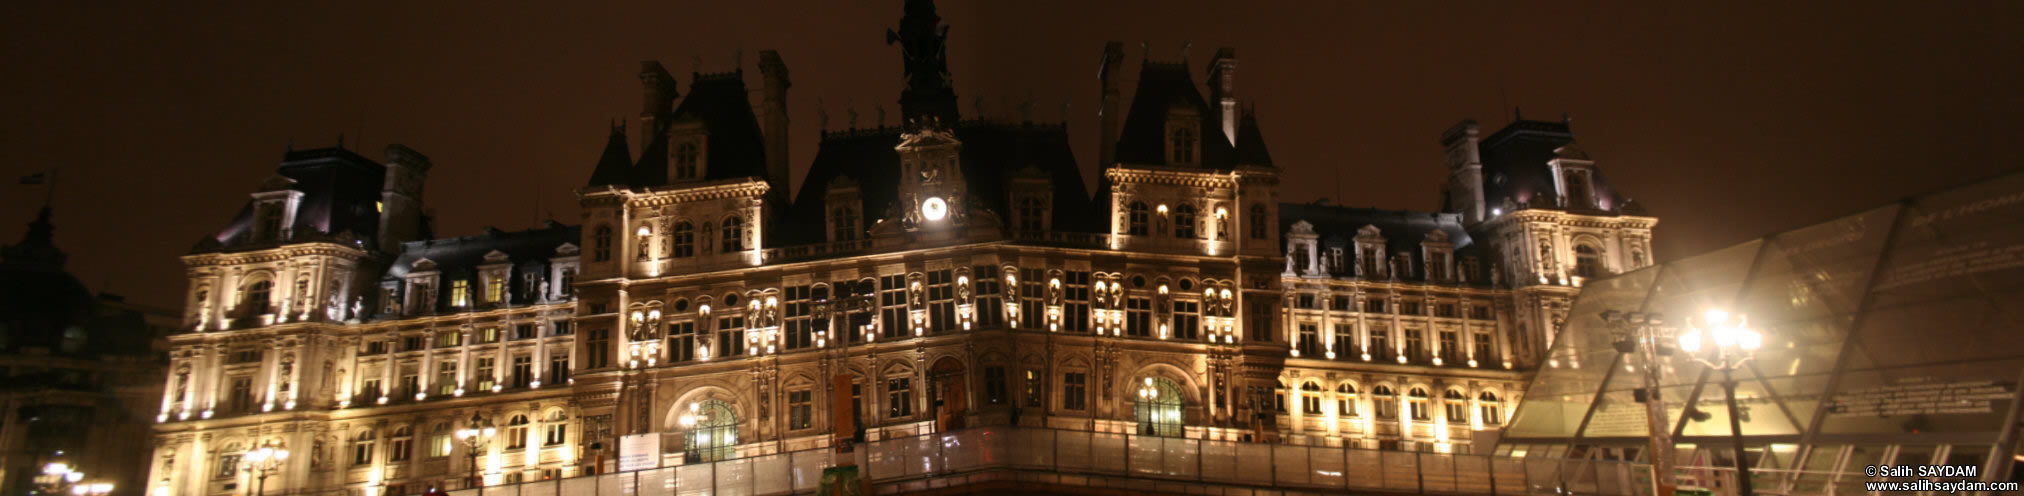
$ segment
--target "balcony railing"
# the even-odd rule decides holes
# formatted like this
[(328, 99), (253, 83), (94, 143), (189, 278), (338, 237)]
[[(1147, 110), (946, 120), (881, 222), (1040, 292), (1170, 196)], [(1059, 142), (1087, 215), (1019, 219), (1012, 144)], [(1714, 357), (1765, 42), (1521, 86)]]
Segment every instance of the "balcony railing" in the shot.
[[(1649, 465), (1621, 462), (1373, 450), (1252, 443), (1033, 428), (990, 427), (873, 441), (854, 453), (861, 477), (873, 483), (877, 495), (983, 483), (1101, 487), (1138, 487), (1164, 492), (1189, 493), (1200, 487), (1250, 488), (1269, 487), (1332, 493), (1348, 492), (1467, 494), (1552, 494), (1651, 495)], [(824, 448), (618, 473), (484, 487), (485, 496), (678, 496), (716, 494), (807, 494), (817, 492), (823, 469), (835, 465), (833, 450)], [(451, 496), (477, 496), (477, 488), (452, 491)]]

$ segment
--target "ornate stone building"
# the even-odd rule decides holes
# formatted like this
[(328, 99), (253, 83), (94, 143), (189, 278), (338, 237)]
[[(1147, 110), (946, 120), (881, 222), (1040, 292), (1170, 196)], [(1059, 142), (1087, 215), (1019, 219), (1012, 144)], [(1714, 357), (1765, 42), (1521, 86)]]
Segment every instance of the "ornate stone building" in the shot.
[[(779, 53), (762, 52), (755, 92), (742, 69), (690, 76), (686, 97), (661, 64), (643, 63), (644, 104), (636, 143), (617, 127), (580, 193), (582, 225), (435, 239), (420, 206), (428, 159), (396, 144), (377, 162), (341, 148), (291, 152), (236, 219), (183, 259), (193, 280), (157, 427), (153, 485), (162, 496), (238, 492), (257, 482), (241, 457), (257, 445), (287, 446), (294, 453), (266, 490), (408, 494), (434, 486), (461, 487), (473, 468), (492, 484), (615, 470), (621, 436), (658, 433), (668, 465), (825, 447), (836, 430), (872, 440), (989, 424), (1179, 437), (1429, 451), (1465, 451), (1503, 423), (1583, 278), (1647, 265), (1653, 223), (1607, 186), (1564, 122), (1519, 121), (1485, 139), (1470, 122), (1445, 134), (1451, 178), (1441, 212), (1397, 212), (1284, 202), (1276, 191), (1286, 171), (1269, 156), (1260, 125), (1237, 96), (1235, 50), (1222, 48), (1206, 65), (1206, 99), (1186, 61), (1140, 60), (1137, 77), (1127, 77), (1122, 44), (1104, 47), (1098, 185), (1086, 187), (1062, 124), (962, 117), (943, 51), (947, 32), (928, 1), (912, 0), (890, 41), (903, 46), (902, 123), (826, 130), (799, 192), (788, 192), (786, 108), (790, 77)], [(474, 457), (456, 435), (475, 415), (500, 433)]]

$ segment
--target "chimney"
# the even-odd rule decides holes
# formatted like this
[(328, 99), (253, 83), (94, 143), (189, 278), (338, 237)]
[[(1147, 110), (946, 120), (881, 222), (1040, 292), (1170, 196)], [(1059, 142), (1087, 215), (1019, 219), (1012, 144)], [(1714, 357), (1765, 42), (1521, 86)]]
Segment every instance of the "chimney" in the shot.
[(1237, 64), (1234, 47), (1221, 47), (1209, 63), (1207, 80), (1211, 99), (1216, 104), (1215, 110), (1226, 138), (1234, 147), (1238, 122), (1237, 99), (1234, 87), (1234, 75)]
[(416, 240), (423, 236), (422, 203), (425, 179), (432, 165), (428, 158), (415, 150), (400, 144), (390, 144), (385, 149), (385, 175), (381, 197), (376, 207), (379, 217), (379, 230), (376, 242), (378, 249), (386, 253), (396, 253), (401, 242)]
[(791, 86), (788, 69), (777, 52), (772, 49), (760, 52), (759, 68), (763, 77), (763, 97), (760, 116), (764, 142), (768, 181), (778, 198), (791, 198), (789, 164), (789, 151), (787, 101), (788, 90)]
[(654, 136), (663, 131), (666, 124), (665, 119), (672, 113), (674, 100), (679, 97), (675, 79), (658, 61), (643, 61), (639, 76), (644, 88), (644, 98), (643, 109), (641, 113), (642, 127), (640, 148), (644, 150), (650, 146)]
[(1122, 42), (1112, 41), (1106, 44), (1099, 71), (1102, 94), (1099, 106), (1100, 118), (1099, 159), (1098, 168), (1108, 168), (1115, 165), (1115, 149), (1121, 122), (1121, 73), (1124, 56)]
[(1479, 148), (1480, 138), (1480, 127), (1474, 120), (1465, 120), (1442, 134), (1441, 142), (1446, 153), (1450, 175), (1450, 193), (1448, 211), (1462, 213), (1466, 224), (1484, 221), (1487, 208), (1485, 202), (1482, 167)]

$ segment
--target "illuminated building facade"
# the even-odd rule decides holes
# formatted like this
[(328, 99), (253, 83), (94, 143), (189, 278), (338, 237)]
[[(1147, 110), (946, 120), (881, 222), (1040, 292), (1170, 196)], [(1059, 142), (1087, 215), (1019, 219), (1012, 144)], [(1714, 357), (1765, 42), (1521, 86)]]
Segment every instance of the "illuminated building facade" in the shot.
[[(1235, 50), (1221, 49), (1207, 65), (1206, 99), (1185, 62), (1142, 61), (1127, 108), (1122, 44), (1105, 47), (1102, 69), (1101, 173), (1093, 193), (1074, 161), (1064, 125), (961, 116), (943, 52), (946, 32), (929, 1), (912, 0), (890, 40), (905, 47), (902, 123), (827, 130), (797, 193), (788, 190), (787, 66), (777, 52), (761, 52), (756, 92), (741, 71), (692, 75), (686, 96), (661, 64), (643, 63), (644, 104), (637, 143), (616, 127), (580, 194), (582, 224), (433, 240), (420, 206), (428, 159), (396, 144), (380, 162), (340, 149), (291, 152), (232, 225), (184, 258), (193, 282), (157, 429), (154, 485), (169, 495), (231, 493), (254, 483), (237, 456), (271, 441), (297, 452), (268, 490), (350, 490), (369, 495), (461, 486), (475, 467), (490, 485), (616, 470), (621, 437), (657, 433), (665, 465), (822, 448), (838, 430), (870, 440), (992, 425), (1208, 439), (1460, 452), (1503, 424), (1581, 277), (1648, 265), (1651, 219), (1617, 200), (1563, 123), (1525, 121), (1480, 140), (1473, 122), (1449, 132), (1451, 199), (1441, 212), (1399, 212), (1280, 202), (1281, 165), (1270, 159), (1259, 124), (1237, 99)], [(472, 458), (457, 434), (476, 413), (499, 432)], [(855, 410), (856, 426), (833, 426), (832, 407)]]

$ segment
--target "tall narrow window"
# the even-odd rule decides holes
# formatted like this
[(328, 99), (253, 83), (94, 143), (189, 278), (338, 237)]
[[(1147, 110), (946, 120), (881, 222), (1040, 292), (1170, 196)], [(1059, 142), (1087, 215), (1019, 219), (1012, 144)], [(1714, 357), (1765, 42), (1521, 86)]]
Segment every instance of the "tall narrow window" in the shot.
[(1370, 347), (1368, 352), (1376, 358), (1390, 358), (1396, 355), (1396, 350), (1394, 350), (1391, 344), (1389, 328), (1382, 326), (1372, 326), (1369, 331), (1369, 343)]
[(745, 250), (744, 237), (744, 224), (743, 219), (737, 216), (732, 216), (725, 219), (722, 225), (722, 252), (727, 253)]
[(1174, 222), (1174, 233), (1176, 238), (1186, 238), (1191, 239), (1196, 237), (1195, 226), (1196, 211), (1193, 206), (1185, 203), (1180, 205), (1175, 209)]
[(1151, 299), (1143, 297), (1131, 297), (1126, 299), (1126, 335), (1136, 337), (1147, 337), (1151, 335)]
[(747, 354), (746, 330), (746, 317), (741, 315), (719, 317), (718, 322), (716, 339), (718, 346), (717, 356), (728, 358), (732, 357), (743, 356)]
[(888, 380), (887, 390), (888, 396), (888, 417), (896, 419), (911, 417), (913, 413), (913, 404), (910, 378), (895, 378)]
[(273, 285), (270, 281), (262, 280), (253, 283), (247, 286), (243, 303), (250, 315), (260, 315), (269, 313), (271, 306), (271, 294)]
[(812, 405), (812, 390), (803, 389), (788, 392), (789, 418), (789, 430), (800, 430), (812, 427), (813, 410)]
[(1602, 276), (1604, 272), (1600, 252), (1592, 246), (1584, 244), (1575, 246), (1576, 262), (1575, 273), (1586, 279), (1594, 279)]
[(1190, 127), (1182, 126), (1174, 129), (1172, 142), (1173, 146), (1172, 156), (1174, 164), (1190, 164), (1194, 162), (1194, 151), (1196, 143), (1195, 131)]
[(1338, 358), (1347, 358), (1357, 355), (1356, 346), (1355, 328), (1353, 324), (1338, 323), (1333, 325), (1333, 350)]
[(1173, 305), (1172, 329), (1173, 339), (1192, 340), (1198, 338), (1199, 321), (1199, 311), (1200, 303), (1192, 300), (1174, 300)]
[[(820, 288), (809, 286), (792, 286), (785, 289), (784, 316), (785, 316), (784, 345), (786, 350), (795, 350), (814, 346), (814, 331), (817, 323), (811, 315), (812, 301), (826, 299), (827, 288)], [(826, 294), (816, 295), (817, 291)]]
[(470, 304), (470, 283), (468, 280), (460, 279), (452, 282), (452, 293), (451, 291), (452, 306), (459, 307), (468, 307)]
[(530, 385), (533, 375), (533, 364), (532, 357), (528, 355), (518, 355), (513, 357), (513, 365), (510, 388), (526, 388)]
[(1261, 240), (1267, 238), (1267, 232), (1268, 232), (1266, 207), (1262, 205), (1253, 205), (1250, 209), (1247, 221), (1249, 228), (1251, 238)]
[(612, 238), (613, 234), (611, 227), (607, 225), (600, 225), (593, 232), (593, 260), (599, 262), (609, 261), (611, 257)]
[(573, 285), (576, 272), (574, 268), (566, 268), (561, 271), (561, 281), (559, 293), (565, 297), (573, 295)]
[(457, 386), (457, 362), (453, 360), (447, 360), (438, 363), (438, 374), (434, 381), (437, 387), (436, 395), (445, 396), (449, 396), (455, 393)]
[(1478, 396), (1480, 418), (1484, 424), (1502, 424), (1501, 409), (1498, 397), (1493, 392), (1485, 391)]
[(529, 428), (530, 420), (524, 415), (515, 415), (511, 419), (506, 430), (506, 435), (507, 449), (525, 449), (529, 435)]
[(909, 335), (910, 320), (907, 315), (907, 306), (906, 283), (904, 275), (888, 275), (880, 278), (879, 293), (881, 338), (899, 338)]
[(1064, 283), (1064, 304), (1062, 319), (1062, 325), (1067, 331), (1080, 332), (1087, 332), (1089, 328), (1090, 309), (1089, 311), (1091, 273), (1087, 271), (1068, 271), (1063, 275)]
[(433, 458), (440, 458), (449, 456), (453, 448), (453, 432), (448, 422), (439, 422), (430, 430), (429, 451), (429, 456)]
[(699, 151), (697, 146), (692, 142), (685, 142), (678, 146), (675, 154), (677, 179), (693, 179), (697, 177), (698, 171)]
[(693, 360), (696, 346), (696, 323), (692, 321), (674, 322), (668, 326), (667, 346), (669, 353), (669, 360), (673, 362), (683, 362)]
[(927, 283), (928, 313), (930, 328), (935, 333), (951, 332), (959, 329), (955, 316), (954, 288), (952, 271), (946, 269), (927, 273)]
[(370, 430), (364, 430), (355, 436), (353, 443), (353, 465), (370, 465), (373, 461), (373, 457), (376, 440), (376, 436), (374, 432)]
[(1466, 396), (1458, 390), (1450, 390), (1444, 393), (1445, 407), (1445, 419), (1452, 424), (1459, 423), (1464, 423), (1468, 421), (1468, 404)]
[(1073, 372), (1064, 374), (1064, 381), (1062, 409), (1080, 411), (1086, 409), (1087, 389), (1087, 373)]
[(1026, 399), (1025, 406), (1031, 408), (1039, 408), (1043, 406), (1043, 400), (1044, 396), (1042, 392), (1043, 380), (1039, 374), (1039, 371), (1030, 369), (1025, 372), (1024, 389), (1024, 394)]
[(567, 443), (567, 418), (560, 410), (549, 412), (545, 419), (546, 429), (544, 446), (555, 446)]
[(1038, 233), (1044, 230), (1044, 216), (1047, 210), (1038, 196), (1026, 195), (1019, 198), (1016, 212), (1018, 216), (1017, 224), (1021, 232)]
[(999, 366), (985, 367), (985, 378), (986, 402), (993, 405), (1005, 403), (1007, 390), (1006, 376), (1004, 367)]
[(1149, 207), (1143, 202), (1136, 201), (1129, 204), (1128, 209), (1128, 234), (1133, 235), (1146, 235), (1149, 231)]
[(1451, 365), (1456, 363), (1464, 350), (1460, 347), (1458, 334), (1453, 331), (1440, 331), (1439, 336), (1441, 351), (1439, 354), (1444, 362)]
[(506, 278), (505, 274), (501, 273), (486, 278), (485, 300), (489, 303), (496, 304), (504, 303), (505, 295)]
[(677, 258), (689, 257), (695, 254), (695, 237), (694, 226), (686, 220), (675, 222), (670, 231), (671, 256)]
[(1474, 352), (1473, 359), (1487, 361), (1493, 358), (1494, 354), (1493, 349), (1494, 343), (1494, 339), (1491, 333), (1485, 332), (1479, 332), (1474, 335)]
[(1249, 340), (1260, 343), (1272, 343), (1275, 328), (1273, 322), (1274, 311), (1270, 303), (1253, 301), (1249, 306), (1250, 312), (1246, 319), (1246, 324), (1248, 328)]
[(1322, 395), (1324, 391), (1318, 384), (1312, 381), (1307, 381), (1300, 386), (1302, 391), (1301, 398), (1303, 415), (1321, 415), (1323, 400)]
[(570, 375), (569, 360), (569, 355), (565, 352), (557, 352), (550, 355), (549, 366), (546, 376), (551, 383), (566, 383)]
[(395, 429), (390, 440), (390, 449), (388, 455), (389, 462), (403, 462), (409, 459), (412, 449), (413, 432), (410, 426), (402, 426)]
[(474, 380), (479, 391), (490, 391), (496, 383), (495, 367), (496, 363), (496, 359), (492, 357), (478, 357), (473, 372), (475, 376)]
[(1030, 329), (1046, 329), (1044, 304), (1046, 279), (1044, 270), (1037, 268), (1023, 268), (1018, 272), (1019, 296), (1019, 313), (1020, 327)]
[(280, 203), (268, 203), (261, 206), (261, 235), (269, 240), (280, 240), (283, 236), (282, 221), (283, 213)]
[(1353, 418), (1358, 416), (1357, 399), (1357, 389), (1351, 384), (1346, 382), (1339, 385), (1337, 389), (1338, 401), (1338, 416), (1345, 418)]
[(1373, 389), (1374, 402), (1377, 418), (1382, 419), (1397, 419), (1398, 404), (1396, 395), (1388, 386), (1378, 386)]
[(833, 212), (834, 224), (834, 240), (840, 242), (853, 241), (857, 239), (860, 228), (860, 222), (856, 214), (856, 209), (847, 206), (835, 208)]
[(1431, 420), (1431, 413), (1428, 408), (1428, 394), (1424, 389), (1418, 388), (1412, 388), (1408, 394), (1408, 401), (1409, 413), (1412, 419), (1418, 421), (1424, 421)]
[(1404, 345), (1405, 343), (1404, 354), (1408, 360), (1416, 360), (1420, 359), (1424, 356), (1423, 331), (1416, 329), (1407, 329), (1404, 331), (1405, 337)]
[(1320, 352), (1319, 333), (1317, 324), (1309, 323), (1303, 323), (1298, 326), (1298, 342), (1296, 346), (1302, 357), (1315, 358)]
[(976, 321), (979, 327), (989, 329), (1004, 324), (1004, 312), (1002, 288), (997, 268), (989, 266), (978, 266), (973, 269)]
[(611, 329), (605, 328), (591, 330), (587, 333), (585, 349), (587, 362), (587, 368), (592, 369), (604, 368), (609, 366)]
[(253, 410), (254, 398), (252, 388), (252, 378), (248, 376), (238, 376), (231, 379), (231, 390), (229, 399), (230, 411), (237, 413), (248, 413)]

